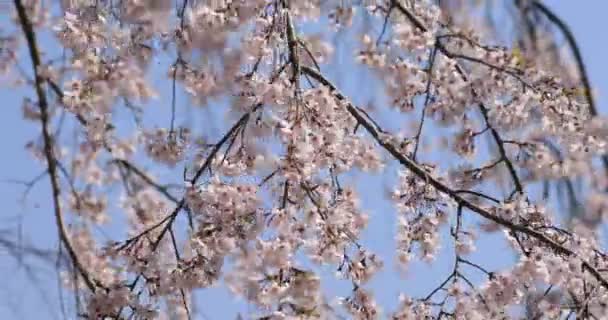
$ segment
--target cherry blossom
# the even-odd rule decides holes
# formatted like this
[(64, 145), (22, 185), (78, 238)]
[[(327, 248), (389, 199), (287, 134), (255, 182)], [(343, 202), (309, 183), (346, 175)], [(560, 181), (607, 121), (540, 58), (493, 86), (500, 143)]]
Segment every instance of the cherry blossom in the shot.
[[(246, 319), (461, 319), (560, 318), (605, 318), (608, 313), (608, 259), (600, 227), (606, 218), (607, 120), (598, 114), (581, 61), (557, 63), (542, 53), (556, 43), (552, 33), (529, 21), (531, 10), (566, 33), (563, 22), (539, 1), (515, 1), (514, 7), (538, 36), (520, 39), (519, 47), (500, 41), (501, 31), (473, 13), (480, 1), (408, 1), (400, 0), (332, 1), (233, 0), (215, 1), (15, 1), (9, 12), (11, 33), (0, 29), (0, 76), (30, 89), (19, 107), (24, 119), (42, 129), (25, 144), (50, 182), (55, 230), (70, 262), (61, 272), (63, 284), (79, 302), (75, 314), (86, 319), (191, 319), (201, 317), (204, 306), (196, 301), (197, 293), (223, 286), (247, 307)], [(432, 274), (424, 284), (426, 295), (405, 292), (389, 301), (376, 282), (386, 274), (407, 280), (422, 262), (426, 267), (445, 262), (449, 274)], [(374, 202), (373, 177), (383, 178), (390, 210)], [(497, 255), (513, 259), (508, 267), (492, 268)], [(375, 234), (373, 226), (385, 217), (393, 227)], [(485, 252), (489, 238), (500, 238), (502, 247)], [(337, 294), (330, 286), (337, 281), (349, 288)], [(384, 238), (391, 240), (390, 250), (377, 250)], [(64, 53), (61, 59), (54, 57), (57, 47)]]

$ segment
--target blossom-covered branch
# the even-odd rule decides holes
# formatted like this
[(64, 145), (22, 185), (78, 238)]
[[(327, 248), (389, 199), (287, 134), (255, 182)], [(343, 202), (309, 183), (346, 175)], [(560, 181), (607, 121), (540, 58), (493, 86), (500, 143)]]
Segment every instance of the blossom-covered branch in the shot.
[[(421, 180), (425, 181), (441, 192), (450, 196), (457, 204), (466, 208), (480, 215), (485, 218), (514, 231), (523, 233), (532, 237), (553, 250), (557, 253), (567, 256), (577, 256), (573, 251), (551, 239), (541, 232), (532, 229), (512, 222), (496, 215), (489, 210), (481, 207), (462, 197), (456, 192), (445, 185), (427, 171), (406, 156), (399, 152), (380, 130), (359, 113), (357, 110), (329, 81), (313, 69), (305, 66), (302, 70), (325, 86), (329, 87), (335, 95), (337, 99), (347, 102), (347, 106), (349, 112), (368, 132), (373, 138), (397, 160), (404, 166), (418, 176)], [(608, 280), (603, 277), (600, 272), (596, 269), (588, 262), (582, 261), (583, 267), (588, 271), (608, 290)]]

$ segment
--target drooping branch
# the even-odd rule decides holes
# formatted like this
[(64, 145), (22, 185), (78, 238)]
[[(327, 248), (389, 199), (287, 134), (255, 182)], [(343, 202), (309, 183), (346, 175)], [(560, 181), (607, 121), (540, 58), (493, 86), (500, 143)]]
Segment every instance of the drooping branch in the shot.
[[(588, 76), (586, 66), (582, 57), (581, 51), (573, 34), (568, 25), (551, 10), (541, 2), (536, 0), (532, 2), (532, 6), (547, 17), (552, 23), (558, 27), (565, 37), (568, 44), (572, 51), (579, 73), (583, 86), (585, 96), (588, 103), (589, 112), (592, 117), (599, 116), (593, 95), (591, 83)], [(608, 156), (604, 155), (601, 158), (605, 171), (608, 172)]]
[(35, 88), (38, 98), (38, 104), (40, 112), (40, 119), (42, 135), (44, 143), (44, 152), (47, 164), (51, 185), (55, 219), (60, 240), (67, 250), (69, 255), (88, 288), (93, 292), (96, 290), (96, 286), (91, 276), (82, 264), (70, 241), (66, 227), (64, 223), (60, 200), (60, 194), (61, 192), (59, 178), (57, 172), (57, 160), (54, 151), (54, 139), (50, 132), (49, 123), (50, 118), (49, 113), (49, 104), (44, 90), (45, 82), (38, 72), (40, 72), (41, 62), (36, 39), (36, 35), (23, 3), (19, 0), (14, 0), (15, 7), (18, 13), (19, 21), (27, 43), (35, 77)]
[(598, 115), (598, 113), (592, 91), (592, 87), (588, 76), (586, 68), (580, 49), (574, 36), (568, 25), (547, 7), (542, 3), (538, 1), (532, 1), (532, 6), (547, 17), (553, 24), (557, 26), (564, 35), (571, 49), (579, 71), (582, 83), (583, 83), (585, 96), (588, 103), (589, 113), (594, 117)]

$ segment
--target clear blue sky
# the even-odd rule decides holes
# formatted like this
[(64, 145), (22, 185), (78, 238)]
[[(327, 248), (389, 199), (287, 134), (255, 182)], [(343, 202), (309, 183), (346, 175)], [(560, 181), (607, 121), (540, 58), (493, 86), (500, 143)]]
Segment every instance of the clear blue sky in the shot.
[[(0, 97), (3, 104), (0, 123), (2, 154), (0, 158), (0, 197), (4, 207), (0, 214), (0, 232), (11, 232), (15, 235), (20, 225), (23, 231), (23, 241), (39, 247), (52, 249), (57, 247), (57, 238), (52, 213), (48, 180), (43, 180), (32, 189), (25, 205), (18, 202), (24, 191), (24, 186), (3, 182), (8, 179), (30, 180), (44, 169), (24, 149), (24, 144), (39, 133), (39, 124), (22, 121), (20, 105), (24, 95), (33, 96), (31, 91), (8, 89), (3, 86), (0, 90)], [(18, 264), (6, 251), (0, 249), (0, 319), (43, 319), (52, 318), (51, 314), (58, 315), (59, 309), (57, 302), (58, 293), (55, 270), (40, 264), (35, 264), (37, 269), (32, 273), (40, 278), (34, 279), (30, 278), (26, 269)], [(608, 30), (608, 21), (605, 17), (608, 7), (608, 1), (579, 1), (553, 0), (545, 2), (552, 8), (570, 25), (580, 44), (596, 94), (600, 113), (607, 114), (608, 77), (606, 59), (608, 46), (601, 30)], [(395, 278), (395, 272), (381, 273), (370, 285), (381, 304), (393, 309), (400, 291), (416, 295), (424, 294), (443, 280), (451, 267), (451, 241), (445, 241), (444, 246), (445, 254), (430, 268), (424, 264), (413, 264), (409, 277)], [(382, 198), (383, 179), (365, 179), (359, 190), (372, 196), (365, 197), (363, 205), (371, 214), (370, 227), (365, 234), (363, 243), (373, 251), (385, 255), (394, 248), (392, 237), (394, 230), (393, 220), (394, 210), (390, 204)], [(210, 320), (232, 318), (237, 310), (242, 309), (242, 304), (234, 300), (223, 289), (211, 289), (198, 294), (198, 304)], [(507, 260), (493, 258), (496, 250), (503, 251), (504, 243), (492, 240), (479, 245), (479, 261), (484, 261), (488, 267), (503, 265)], [(333, 77), (348, 95), (358, 103), (366, 103), (370, 93), (362, 93), (356, 83), (357, 76), (343, 75)], [(346, 294), (351, 286), (342, 281), (331, 281), (327, 283), (327, 294), (339, 293)], [(166, 95), (153, 107), (167, 113), (168, 99)], [(21, 67), (30, 71), (29, 57), (23, 57)], [(393, 270), (393, 261), (385, 261), (386, 270)], [(182, 113), (181, 118), (185, 121), (186, 114)], [(168, 63), (163, 63), (165, 69)]]

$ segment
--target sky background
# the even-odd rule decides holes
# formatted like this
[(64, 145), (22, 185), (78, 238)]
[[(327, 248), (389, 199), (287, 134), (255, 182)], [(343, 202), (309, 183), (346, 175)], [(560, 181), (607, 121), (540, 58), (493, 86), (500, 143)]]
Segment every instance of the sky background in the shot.
[[(26, 187), (8, 181), (13, 180), (30, 180), (42, 172), (43, 168), (24, 149), (25, 143), (39, 133), (39, 123), (24, 122), (21, 113), (21, 101), (25, 95), (32, 97), (33, 91), (16, 90), (0, 85), (0, 97), (2, 112), (0, 116), (0, 145), (2, 149), (0, 157), (0, 200), (4, 204), (0, 214), (0, 233), (22, 239), (24, 243), (51, 250), (57, 249), (56, 229), (54, 224), (48, 179), (41, 180), (29, 193), (25, 203), (20, 202)], [(58, 298), (59, 293), (55, 268), (24, 256), (22, 262), (0, 245), (0, 319), (46, 319), (61, 318)], [(608, 9), (608, 1), (597, 0), (581, 1), (554, 0), (545, 2), (570, 25), (580, 45), (595, 92), (600, 114), (606, 114), (608, 86), (608, 66), (605, 62), (608, 44), (602, 30), (608, 30), (608, 20), (604, 17)], [(443, 252), (432, 266), (420, 263), (414, 264), (407, 275), (397, 278), (392, 261), (385, 261), (385, 268), (392, 272), (382, 272), (369, 284), (380, 304), (390, 311), (395, 308), (400, 291), (415, 296), (423, 295), (443, 280), (452, 269), (451, 242), (443, 240)], [(376, 178), (361, 179), (354, 175), (350, 180), (357, 184), (360, 192), (366, 195), (362, 204), (370, 215), (370, 225), (363, 235), (363, 243), (369, 249), (382, 255), (393, 251), (394, 210), (390, 202), (384, 200), (382, 192), (387, 180)], [(214, 288), (197, 293), (197, 304), (200, 308), (199, 318), (216, 319), (232, 319), (238, 310), (247, 312), (242, 303), (228, 294), (223, 288)], [(478, 245), (479, 251), (472, 260), (483, 261), (489, 270), (510, 264), (509, 255), (503, 253), (507, 248), (504, 243), (490, 237)], [(369, 92), (360, 89), (361, 74), (349, 75), (333, 73), (330, 67), (324, 70), (351, 99), (360, 104), (367, 103), (370, 98)], [(328, 296), (348, 294), (351, 287), (347, 281), (330, 280), (323, 284)], [(161, 90), (161, 100), (155, 102), (161, 112), (168, 112), (166, 91)], [(178, 113), (178, 122), (204, 121), (203, 118), (191, 117), (186, 113)], [(158, 82), (167, 81), (160, 78), (170, 61), (159, 61)], [(29, 71), (31, 67), (29, 57), (23, 57), (21, 67)], [(340, 50), (345, 50), (343, 54), (352, 54), (347, 44), (335, 54), (339, 59)], [(29, 262), (33, 262), (35, 270), (28, 270)], [(328, 268), (323, 271), (327, 276), (333, 272)], [(43, 39), (42, 46), (53, 45)], [(205, 129), (212, 132), (216, 129), (211, 126)], [(0, 28), (5, 25), (7, 21), (0, 21)], [(158, 175), (162, 182), (164, 177), (162, 173)], [(158, 80), (153, 75), (153, 83)], [(73, 301), (66, 299), (68, 305)]]

